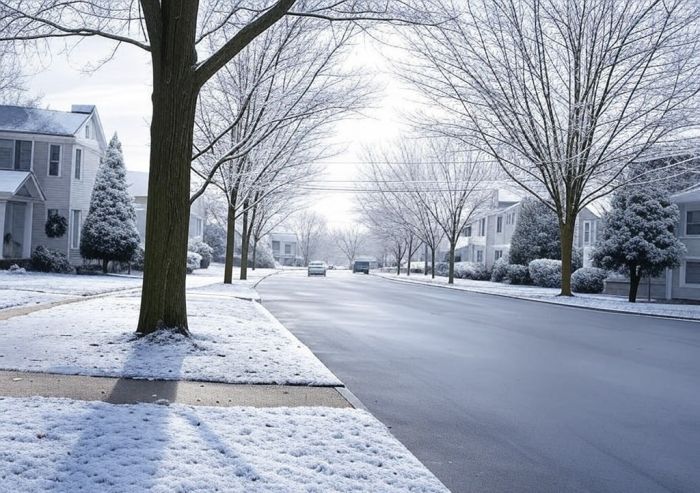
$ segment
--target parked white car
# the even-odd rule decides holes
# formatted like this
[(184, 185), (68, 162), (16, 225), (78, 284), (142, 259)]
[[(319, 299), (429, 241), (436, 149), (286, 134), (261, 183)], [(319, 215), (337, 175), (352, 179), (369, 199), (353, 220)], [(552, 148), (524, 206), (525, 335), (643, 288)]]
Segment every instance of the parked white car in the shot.
[(308, 276), (319, 275), (326, 276), (327, 266), (325, 262), (321, 261), (311, 261), (308, 266)]

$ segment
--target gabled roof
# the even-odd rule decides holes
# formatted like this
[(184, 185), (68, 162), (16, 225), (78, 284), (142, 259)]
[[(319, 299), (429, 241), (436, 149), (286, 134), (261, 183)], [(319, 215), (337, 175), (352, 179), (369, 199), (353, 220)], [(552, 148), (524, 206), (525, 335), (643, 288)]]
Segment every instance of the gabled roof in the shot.
[(17, 196), (22, 196), (42, 200), (46, 199), (34, 176), (31, 172), (26, 171), (0, 170), (0, 198), (7, 199)]
[[(0, 131), (34, 134), (65, 136), (74, 136), (94, 111), (94, 107), (82, 105), (78, 108), (82, 111), (69, 112), (14, 106), (0, 105)], [(88, 108), (92, 108), (90, 113), (84, 113)]]
[(700, 184), (698, 185), (686, 190), (672, 195), (670, 200), (674, 203), (680, 203), (700, 201)]

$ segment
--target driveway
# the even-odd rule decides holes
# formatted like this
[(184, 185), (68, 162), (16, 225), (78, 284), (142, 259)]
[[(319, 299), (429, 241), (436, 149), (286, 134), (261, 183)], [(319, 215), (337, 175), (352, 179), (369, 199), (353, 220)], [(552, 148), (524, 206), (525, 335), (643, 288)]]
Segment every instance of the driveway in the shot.
[(332, 270), (327, 278), (308, 278), (299, 271), (270, 277), (257, 286), (265, 306), (302, 340), (394, 434), (454, 492), (471, 491), (699, 491), (700, 483), (700, 324), (594, 311), (404, 283)]

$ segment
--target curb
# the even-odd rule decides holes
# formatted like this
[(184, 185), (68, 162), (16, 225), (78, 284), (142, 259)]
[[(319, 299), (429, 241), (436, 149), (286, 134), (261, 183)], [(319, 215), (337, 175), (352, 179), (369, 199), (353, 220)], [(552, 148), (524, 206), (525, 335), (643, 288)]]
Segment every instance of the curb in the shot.
[(369, 274), (374, 277), (397, 283), (421, 285), (454, 291), (478, 294), (518, 300), (570, 308), (601, 312), (631, 316), (646, 317), (658, 319), (672, 320), (688, 322), (700, 322), (700, 318), (687, 317), (681, 316), (654, 314), (650, 314), (618, 310), (607, 308), (598, 308), (586, 306), (572, 305), (539, 299), (527, 298), (506, 294), (481, 291), (474, 289), (463, 289), (446, 285), (435, 284), (416, 281), (409, 279), (398, 279), (375, 274)]

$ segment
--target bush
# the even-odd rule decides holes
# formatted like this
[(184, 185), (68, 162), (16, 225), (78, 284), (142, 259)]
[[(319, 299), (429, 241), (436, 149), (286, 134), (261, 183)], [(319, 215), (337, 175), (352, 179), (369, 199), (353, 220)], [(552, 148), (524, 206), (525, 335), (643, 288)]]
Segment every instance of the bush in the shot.
[(572, 275), (572, 289), (574, 292), (585, 293), (601, 293), (604, 289), (604, 282), (608, 274), (606, 270), (594, 267), (585, 267), (577, 269)]
[(529, 263), (528, 270), (533, 283), (537, 286), (543, 287), (556, 288), (561, 286), (561, 260), (543, 259), (535, 259)]
[(531, 281), (528, 267), (524, 265), (514, 264), (508, 264), (507, 267), (505, 276), (504, 281), (513, 285), (524, 285), (531, 284)]
[(206, 243), (200, 240), (193, 239), (189, 241), (188, 248), (189, 251), (194, 252), (198, 254), (202, 257), (201, 264), (199, 268), (206, 269), (208, 268), (210, 264), (212, 259), (213, 249)]
[(499, 258), (501, 259), (496, 260), (493, 266), (491, 277), (490, 281), (497, 282), (504, 282), (506, 278), (508, 270), (508, 262), (503, 258)]
[(69, 273), (73, 272), (73, 268), (69, 262), (65, 254), (54, 250), (52, 250), (40, 245), (33, 252), (31, 256), (31, 266), (32, 270), (43, 272), (58, 273)]
[(139, 246), (134, 252), (131, 259), (131, 265), (132, 269), (139, 271), (143, 271), (144, 269), (145, 256), (145, 252), (144, 248)]
[(445, 262), (437, 262), (435, 266), (435, 273), (437, 276), (441, 276), (443, 277), (448, 276), (449, 268), (449, 264)]
[(200, 268), (202, 257), (201, 255), (195, 252), (187, 251), (187, 273), (190, 274), (195, 270)]
[(488, 280), (491, 276), (490, 272), (484, 264), (468, 262), (455, 262), (455, 277), (457, 278), (473, 280)]

